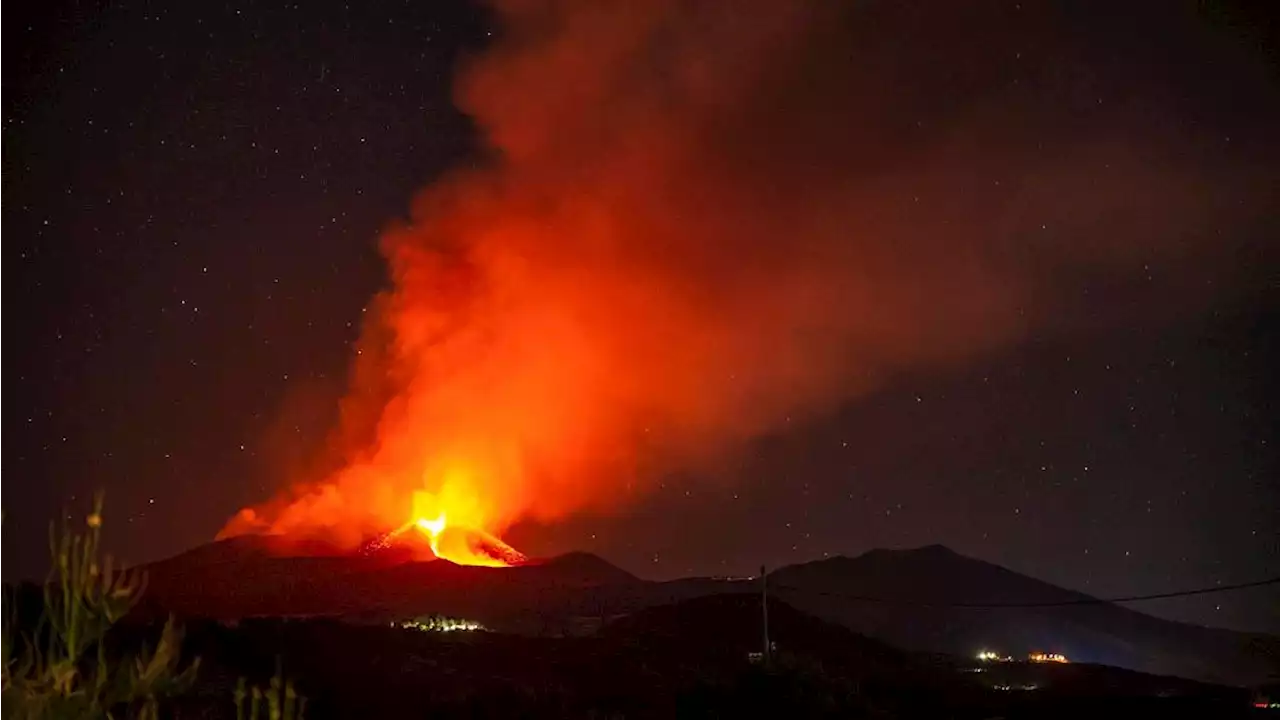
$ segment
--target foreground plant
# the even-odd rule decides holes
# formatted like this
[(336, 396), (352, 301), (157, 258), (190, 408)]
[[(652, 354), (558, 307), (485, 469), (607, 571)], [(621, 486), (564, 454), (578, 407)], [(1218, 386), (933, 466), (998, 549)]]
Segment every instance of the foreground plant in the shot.
[(284, 680), (282, 671), (277, 666), (277, 672), (266, 689), (255, 686), (250, 687), (242, 676), (239, 680), (234, 695), (237, 720), (304, 720), (307, 699), (298, 694), (291, 680)]
[(180, 670), (181, 631), (171, 617), (166, 623), (154, 651), (144, 648), (136, 654), (108, 658), (105, 635), (138, 603), (145, 587), (145, 576), (139, 572), (115, 568), (111, 557), (101, 552), (102, 498), (98, 496), (86, 521), (87, 530), (75, 533), (64, 520), (60, 527), (51, 526), (50, 541), (53, 567), (44, 586), (44, 600), (41, 619), (32, 635), (19, 634), (16, 625), (16, 595), (3, 621), (3, 718), (158, 718), (160, 701), (184, 692), (193, 684), (199, 660)]

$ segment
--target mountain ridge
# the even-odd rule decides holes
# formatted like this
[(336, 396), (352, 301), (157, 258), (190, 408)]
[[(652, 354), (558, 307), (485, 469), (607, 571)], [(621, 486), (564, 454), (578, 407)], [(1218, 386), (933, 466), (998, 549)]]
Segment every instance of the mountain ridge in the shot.
[[(1065, 653), (1069, 658), (1149, 672), (1238, 685), (1260, 682), (1280, 670), (1280, 639), (1164, 620), (1094, 598), (937, 545), (906, 549), (876, 549), (854, 556), (838, 556), (784, 566), (768, 573), (770, 592), (803, 612), (909, 651), (969, 655), (985, 647), (1020, 656), (1034, 650)], [(269, 542), (233, 539), (220, 541), (144, 566), (150, 580), (143, 612), (229, 619), (258, 616), (325, 616), (385, 620), (435, 613), (475, 619), (494, 629), (523, 634), (567, 633), (587, 617), (602, 622), (651, 608), (711, 595), (759, 593), (759, 579), (684, 578), (661, 582), (642, 579), (592, 553), (576, 552), (533, 560), (513, 568), (459, 566), (445, 560), (407, 561), (398, 556), (272, 556)], [(1056, 607), (1015, 607), (1059, 602)]]

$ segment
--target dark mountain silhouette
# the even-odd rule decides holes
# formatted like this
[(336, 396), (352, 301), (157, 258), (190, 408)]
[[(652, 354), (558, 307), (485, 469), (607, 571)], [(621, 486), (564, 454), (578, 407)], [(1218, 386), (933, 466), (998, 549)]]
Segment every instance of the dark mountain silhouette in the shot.
[(583, 552), (572, 552), (541, 561), (536, 561), (519, 568), (515, 568), (516, 572), (531, 573), (546, 576), (556, 576), (565, 581), (594, 585), (609, 584), (628, 584), (641, 582), (638, 578), (594, 554)]
[[(970, 683), (956, 683), (957, 674), (972, 679), (984, 689), (994, 685), (1035, 686), (1042, 693), (1077, 697), (1114, 695), (1183, 697), (1224, 692), (1222, 688), (1167, 676), (1160, 676), (1089, 664), (1056, 665), (1019, 662), (985, 666), (982, 674), (956, 672), (975, 667), (970, 658), (947, 659), (912, 653), (796, 609), (782, 600), (769, 600), (770, 635), (776, 663), (786, 665), (801, 657), (809, 669), (827, 676), (872, 685), (897, 695), (924, 695), (920, 699), (937, 707), (957, 708), (969, 703)], [(666, 652), (692, 667), (714, 667), (760, 649), (761, 600), (753, 594), (719, 594), (645, 609), (607, 625), (599, 636), (622, 646), (642, 646), (652, 652)]]
[[(757, 596), (746, 594), (717, 594), (645, 609), (621, 618), (603, 627), (598, 636), (606, 640), (625, 643), (643, 641), (648, 648), (672, 647), (687, 654), (694, 652), (739, 659), (762, 649), (761, 602)], [(770, 638), (776, 653), (800, 652), (829, 666), (851, 671), (854, 677), (873, 673), (896, 674), (918, 666), (918, 661), (905, 651), (799, 611), (784, 602), (770, 601)]]
[[(1256, 684), (1277, 671), (1279, 638), (1190, 625), (1161, 619), (1119, 605), (1087, 602), (1093, 598), (936, 546), (904, 551), (875, 550), (855, 558), (841, 557), (782, 568), (769, 577), (778, 594), (805, 611), (908, 649), (966, 654), (988, 647), (1020, 657), (1036, 649), (1062, 653), (1074, 660), (1130, 668), (1152, 673), (1239, 684)], [(1063, 603), (1058, 607), (955, 607), (966, 606)]]
[[(1280, 641), (1273, 637), (1206, 628), (1159, 619), (1119, 606), (1103, 603), (1023, 608), (985, 608), (956, 606), (1067, 603), (1091, 598), (937, 546), (908, 550), (875, 550), (856, 557), (839, 557), (781, 568), (769, 574), (770, 593), (801, 611), (906, 650), (969, 656), (985, 647), (1020, 657), (1033, 650), (1063, 653), (1073, 660), (1236, 685), (1259, 684), (1280, 671)], [(184, 616), (235, 619), (258, 616), (328, 616), (382, 622), (433, 613), (469, 618), (499, 630), (534, 635), (576, 634), (625, 624), (627, 615), (710, 595), (756, 595), (760, 580), (687, 579), (665, 582), (644, 581), (592, 554), (573, 553), (512, 568), (462, 567), (446, 561), (412, 562), (394, 554), (279, 556), (262, 540), (239, 538), (213, 543), (148, 566), (149, 588), (141, 614), (174, 612)]]

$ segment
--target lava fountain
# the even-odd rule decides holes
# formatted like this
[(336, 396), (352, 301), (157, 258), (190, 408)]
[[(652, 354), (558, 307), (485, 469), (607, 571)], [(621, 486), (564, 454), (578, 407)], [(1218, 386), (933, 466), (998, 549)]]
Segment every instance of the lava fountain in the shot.
[[(424, 489), (402, 490), (406, 483), (394, 481), (404, 473), (370, 486), (378, 488), (377, 497), (364, 497), (356, 508), (349, 498), (332, 491), (333, 485), (256, 509), (246, 507), (229, 522), (218, 537), (260, 533), (277, 537), (286, 543), (318, 537), (332, 545), (365, 554), (376, 554), (394, 547), (411, 552), (415, 557), (423, 558), (429, 549), (430, 556), (462, 565), (508, 567), (526, 563), (526, 556), (502, 540), (493, 529), (507, 527), (497, 512), (501, 506), (494, 495), (479, 492), (470, 474), (454, 464), (445, 472), (425, 472), (421, 487), (436, 487), (435, 493)], [(368, 472), (368, 468), (353, 466), (339, 475)], [(385, 472), (377, 477), (388, 478)]]
[(463, 565), (474, 565), (494, 567), (504, 567), (521, 564), (526, 560), (524, 555), (490, 533), (477, 526), (450, 523), (448, 511), (434, 494), (423, 491), (414, 492), (413, 505), (413, 518), (389, 534), (388, 540), (396, 538), (407, 532), (416, 532), (425, 538), (433, 556)]

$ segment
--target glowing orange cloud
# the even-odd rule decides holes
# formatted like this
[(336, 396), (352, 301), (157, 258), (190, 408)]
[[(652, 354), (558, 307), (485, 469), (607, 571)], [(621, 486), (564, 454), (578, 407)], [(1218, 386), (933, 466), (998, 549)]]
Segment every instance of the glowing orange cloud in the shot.
[[(526, 518), (543, 520), (626, 506), (665, 469), (713, 463), (743, 440), (802, 414), (820, 413), (904, 371), (965, 360), (1017, 338), (1029, 325), (1049, 326), (1079, 293), (1062, 282), (1096, 267), (1123, 274), (1156, 256), (1192, 257), (1164, 217), (1167, 206), (1181, 207), (1180, 223), (1212, 215), (1209, 199), (1223, 193), (1202, 180), (1191, 151), (1169, 152), (1139, 118), (1115, 115), (1116, 137), (1070, 133), (1035, 95), (1013, 97), (1003, 69), (1016, 50), (973, 11), (945, 9), (946, 19), (885, 6), (874, 24), (846, 3), (606, 2), (500, 3), (501, 40), (466, 67), (458, 82), (458, 102), (483, 131), (491, 157), (481, 167), (447, 177), (418, 196), (409, 218), (386, 231), (380, 244), (390, 269), (391, 286), (371, 305), (333, 445), (340, 466), (232, 519), (224, 532), (322, 533), (350, 547), (407, 524), (424, 532), (434, 553), (466, 562), (485, 562), (470, 546)], [(992, 48), (961, 69), (941, 61), (900, 68), (883, 37), (913, 37), (925, 56), (955, 43)], [(975, 98), (997, 98), (1026, 110), (1010, 124), (981, 103), (957, 101), (956, 82)], [(483, 533), (450, 540), (450, 527)], [(1141, 144), (1122, 130), (1142, 126)]]

